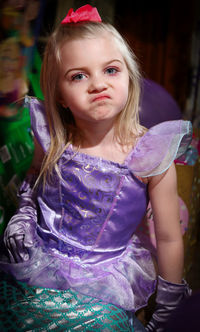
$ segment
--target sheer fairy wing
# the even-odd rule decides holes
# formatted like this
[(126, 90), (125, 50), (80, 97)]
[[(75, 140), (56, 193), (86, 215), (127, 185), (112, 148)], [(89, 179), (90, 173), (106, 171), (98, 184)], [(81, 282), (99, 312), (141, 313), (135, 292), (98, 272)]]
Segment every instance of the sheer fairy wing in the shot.
[(162, 173), (168, 169), (174, 160), (181, 156), (186, 150), (192, 139), (192, 127), (191, 122), (182, 120), (176, 120), (172, 121), (167, 121), (154, 126), (147, 131), (138, 141), (136, 145), (131, 153), (127, 159), (126, 163), (131, 171), (137, 176), (144, 177), (157, 175)]

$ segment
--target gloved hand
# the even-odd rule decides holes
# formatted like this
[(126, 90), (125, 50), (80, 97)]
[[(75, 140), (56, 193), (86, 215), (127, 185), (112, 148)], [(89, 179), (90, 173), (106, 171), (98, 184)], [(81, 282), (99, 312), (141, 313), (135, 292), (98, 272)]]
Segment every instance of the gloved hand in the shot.
[(166, 324), (169, 318), (172, 313), (184, 299), (190, 296), (192, 292), (185, 280), (183, 280), (182, 284), (176, 284), (169, 282), (158, 275), (157, 293), (156, 296), (156, 308), (153, 314), (151, 319), (147, 325), (146, 330), (150, 332), (163, 332)]
[(4, 243), (9, 254), (10, 262), (20, 262), (25, 261), (29, 259), (29, 248), (31, 248), (36, 240), (37, 209), (36, 211), (35, 197), (34, 199), (35, 193), (33, 189), (32, 189), (36, 180), (36, 175), (30, 173), (23, 182), (19, 190), (18, 196), (19, 200), (19, 207), (15, 215), (10, 220), (4, 233)]

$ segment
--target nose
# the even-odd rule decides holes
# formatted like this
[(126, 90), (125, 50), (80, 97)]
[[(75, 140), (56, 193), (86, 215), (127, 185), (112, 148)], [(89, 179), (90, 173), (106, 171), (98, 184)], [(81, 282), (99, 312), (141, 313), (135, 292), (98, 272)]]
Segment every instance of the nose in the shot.
[(88, 88), (90, 94), (91, 93), (95, 93), (103, 91), (107, 89), (107, 85), (106, 80), (103, 76), (104, 75), (97, 74), (95, 75), (93, 75), (90, 79), (89, 90)]

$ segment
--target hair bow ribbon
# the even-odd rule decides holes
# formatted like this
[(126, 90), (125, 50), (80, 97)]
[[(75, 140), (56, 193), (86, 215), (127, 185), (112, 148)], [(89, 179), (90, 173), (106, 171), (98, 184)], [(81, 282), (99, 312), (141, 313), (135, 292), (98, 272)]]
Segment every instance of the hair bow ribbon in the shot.
[(67, 15), (62, 21), (61, 24), (74, 23), (86, 21), (100, 22), (102, 21), (100, 16), (98, 12), (96, 7), (92, 7), (92, 6), (88, 4), (79, 8), (74, 12), (72, 7), (68, 12)]

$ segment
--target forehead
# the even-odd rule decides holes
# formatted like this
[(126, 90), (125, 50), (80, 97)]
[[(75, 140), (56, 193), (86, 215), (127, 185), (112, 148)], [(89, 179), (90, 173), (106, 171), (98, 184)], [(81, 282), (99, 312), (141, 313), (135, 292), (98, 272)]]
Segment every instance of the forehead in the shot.
[(102, 33), (94, 36), (93, 35), (88, 37), (78, 38), (64, 42), (60, 49), (60, 55), (61, 63), (66, 63), (66, 65), (69, 60), (71, 62), (85, 60), (87, 59), (91, 61), (91, 58), (97, 59), (101, 59), (103, 61), (112, 58), (118, 58), (123, 62), (123, 58), (117, 43), (114, 37), (109, 33)]

